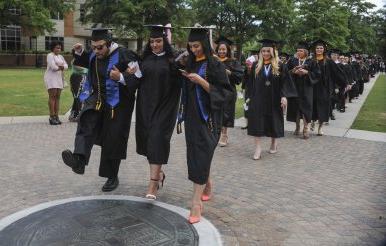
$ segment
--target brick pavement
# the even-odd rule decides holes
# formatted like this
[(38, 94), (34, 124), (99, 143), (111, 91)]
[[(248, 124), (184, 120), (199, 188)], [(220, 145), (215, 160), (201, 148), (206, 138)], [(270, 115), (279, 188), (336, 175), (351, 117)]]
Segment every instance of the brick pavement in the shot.
[[(217, 148), (213, 163), (214, 191), (213, 200), (204, 204), (204, 214), (219, 230), (226, 245), (381, 245), (386, 243), (386, 143), (327, 136), (313, 137), (307, 142), (289, 134), (279, 142), (279, 154), (273, 155), (264, 152), (261, 161), (253, 161), (251, 157), (253, 153), (253, 140), (246, 136), (246, 132), (237, 128), (230, 131), (230, 146), (223, 148)], [(79, 196), (101, 195), (100, 189), (105, 180), (97, 176), (100, 148), (95, 146), (90, 163), (83, 177), (73, 174), (61, 161), (60, 152), (66, 148), (72, 148), (75, 129), (75, 123), (66, 123), (61, 126), (50, 126), (45, 123), (0, 125), (0, 205), (0, 218), (15, 212), (43, 202)], [(187, 208), (193, 185), (187, 180), (187, 171), (185, 159), (185, 145), (183, 135), (173, 135), (171, 162), (164, 168), (167, 175), (165, 186), (159, 193), (159, 201)], [(131, 133), (128, 159), (122, 163), (120, 174), (120, 187), (111, 194), (143, 196), (146, 190), (148, 175), (148, 166), (145, 158), (135, 154), (134, 137)], [(264, 139), (263, 146), (268, 149), (270, 139)]]

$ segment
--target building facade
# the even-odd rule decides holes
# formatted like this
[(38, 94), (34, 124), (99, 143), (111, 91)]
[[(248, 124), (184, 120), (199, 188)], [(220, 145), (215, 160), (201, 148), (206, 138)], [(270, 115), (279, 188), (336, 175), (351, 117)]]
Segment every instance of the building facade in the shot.
[[(83, 43), (86, 47), (90, 45), (90, 30), (84, 30), (92, 25), (83, 25), (81, 22), (84, 17), (85, 12), (83, 7), (85, 0), (77, 0), (75, 6), (74, 11), (63, 16), (59, 14), (52, 14), (51, 19), (55, 24), (55, 32), (51, 33), (47, 33), (43, 36), (27, 36), (23, 35), (23, 30), (18, 26), (12, 25), (4, 26), (0, 26), (0, 52), (19, 51), (31, 50), (34, 51), (48, 51), (52, 41), (57, 40), (61, 41), (64, 47), (64, 51), (70, 52), (74, 43)], [(122, 45), (126, 46), (130, 49), (136, 50), (136, 40), (126, 39)], [(16, 15), (20, 14), (17, 9), (10, 9), (9, 11)]]

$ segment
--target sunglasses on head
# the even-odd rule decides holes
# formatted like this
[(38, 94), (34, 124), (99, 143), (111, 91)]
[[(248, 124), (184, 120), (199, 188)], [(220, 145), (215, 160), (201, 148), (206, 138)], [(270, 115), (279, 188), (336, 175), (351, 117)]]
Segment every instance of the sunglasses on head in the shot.
[(101, 50), (105, 47), (103, 46), (106, 46), (106, 42), (105, 44), (94, 46), (96, 45), (91, 45), (92, 50)]

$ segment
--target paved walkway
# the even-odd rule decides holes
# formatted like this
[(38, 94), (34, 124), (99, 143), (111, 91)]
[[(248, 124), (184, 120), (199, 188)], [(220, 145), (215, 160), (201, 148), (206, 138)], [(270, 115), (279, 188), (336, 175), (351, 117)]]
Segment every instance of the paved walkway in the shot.
[[(251, 161), (254, 145), (244, 131), (237, 128), (230, 131), (230, 146), (223, 148), (218, 148), (213, 162), (214, 192), (213, 200), (205, 204), (204, 214), (219, 230), (226, 245), (380, 245), (385, 240), (386, 230), (386, 151), (386, 143), (328, 136), (314, 138), (306, 142), (290, 134), (279, 141), (279, 154), (273, 155), (264, 152), (261, 161)], [(0, 173), (0, 218), (40, 203), (60, 199), (82, 196), (101, 195), (100, 189), (105, 180), (97, 176), (100, 148), (94, 147), (92, 158), (84, 176), (75, 175), (62, 162), (60, 156), (61, 150), (72, 147), (76, 125), (72, 123), (65, 123), (60, 126), (51, 126), (45, 123), (0, 124)], [(185, 208), (189, 207), (188, 201), (192, 191), (192, 185), (187, 179), (185, 143), (183, 135), (175, 135), (172, 140), (172, 152), (169, 163), (165, 168), (167, 178), (164, 189), (160, 191), (159, 197), (160, 201)], [(134, 137), (131, 133), (128, 159), (123, 162), (120, 173), (121, 185), (112, 194), (128, 195), (141, 197), (145, 193), (148, 180), (148, 165), (145, 159), (135, 154)], [(269, 139), (263, 139), (263, 149), (268, 149)]]
[[(375, 77), (370, 80), (370, 82), (364, 84), (364, 93), (358, 99), (354, 99), (352, 103), (347, 103), (347, 108), (345, 113), (342, 113), (335, 111), (336, 120), (330, 120), (329, 125), (323, 127), (323, 130), (326, 135), (360, 139), (369, 140), (375, 141), (386, 142), (386, 133), (365, 131), (362, 130), (350, 129), (366, 99), (374, 85), (376, 80), (379, 76), (378, 73)], [(285, 129), (288, 131), (295, 131), (295, 123), (285, 121)], [(245, 118), (241, 118), (236, 121), (236, 126), (245, 126)]]

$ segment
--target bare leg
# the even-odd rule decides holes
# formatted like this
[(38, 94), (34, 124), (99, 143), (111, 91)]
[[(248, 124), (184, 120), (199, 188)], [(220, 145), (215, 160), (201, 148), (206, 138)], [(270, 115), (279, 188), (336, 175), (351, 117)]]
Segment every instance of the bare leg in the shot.
[(296, 117), (296, 128), (294, 132), (294, 135), (299, 135), (300, 127), (300, 121), (299, 112)]
[(212, 182), (210, 178), (209, 176), (208, 181), (205, 186), (203, 193), (203, 198), (207, 198), (205, 199), (201, 199), (204, 200), (209, 200), (212, 194)]
[(309, 138), (308, 125), (309, 125), (304, 116), (303, 117), (303, 124), (304, 122), (303, 131), (303, 137), (304, 139), (308, 139)]
[(254, 156), (253, 157), (254, 160), (257, 160), (261, 158), (261, 150), (260, 139), (259, 137), (255, 137), (255, 143), (256, 147)]
[(55, 101), (55, 116), (57, 116), (58, 118), (59, 110), (59, 106), (61, 93), (61, 89), (56, 89), (56, 91), (55, 96), (56, 94)]
[(219, 144), (221, 147), (225, 147), (228, 143), (227, 127), (226, 129), (226, 127), (222, 127), (220, 141), (219, 140)]
[(161, 169), (162, 165), (160, 164), (151, 164), (149, 165), (150, 169), (150, 177), (147, 194), (146, 197), (150, 199), (156, 199), (157, 192), (159, 188), (159, 183), (163, 181), (163, 177), (161, 177), (160, 172), (161, 174)]
[(49, 109), (50, 117), (53, 117), (55, 114), (55, 89), (48, 89), (49, 98), (48, 101), (48, 105)]
[(202, 185), (194, 183), (193, 186), (193, 191), (192, 204), (191, 208), (190, 215), (194, 217), (199, 217), (201, 216), (202, 204), (201, 198), (205, 187), (205, 185)]
[(271, 138), (271, 144), (269, 152), (270, 153), (272, 154), (277, 153), (277, 138)]
[(317, 134), (318, 136), (322, 136), (323, 134), (322, 128), (323, 124), (323, 122), (319, 121), (318, 133)]

